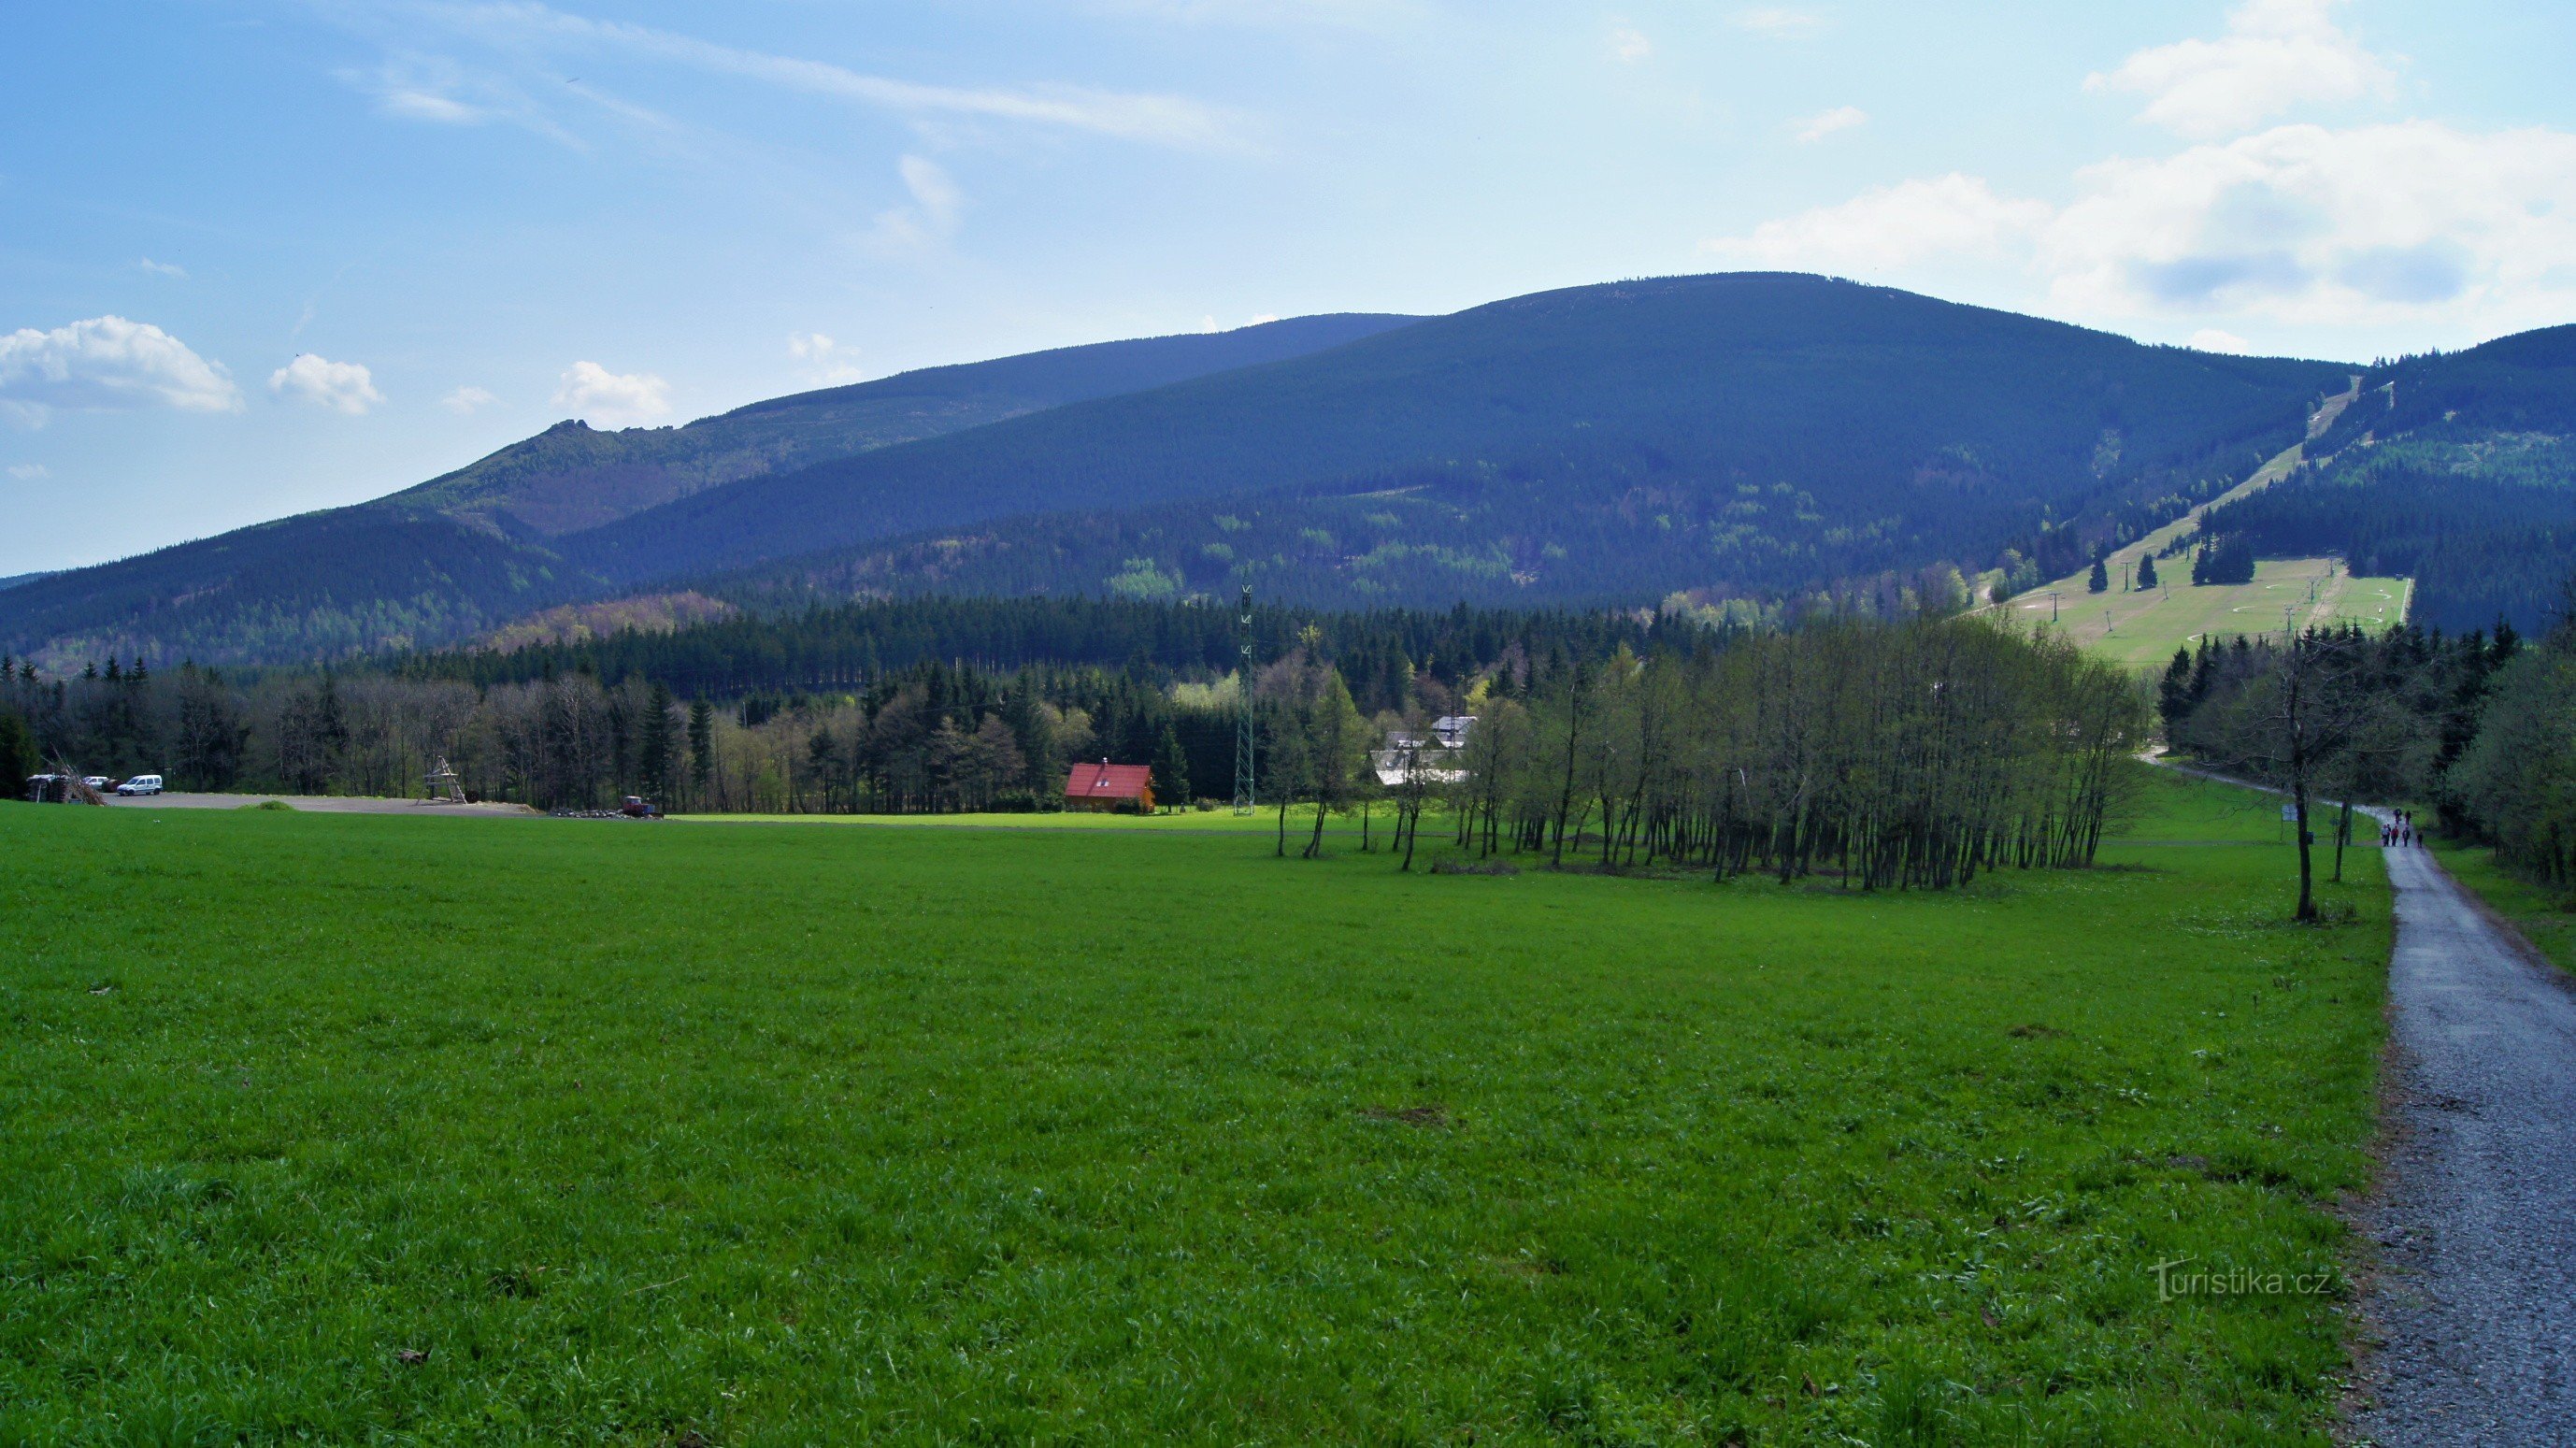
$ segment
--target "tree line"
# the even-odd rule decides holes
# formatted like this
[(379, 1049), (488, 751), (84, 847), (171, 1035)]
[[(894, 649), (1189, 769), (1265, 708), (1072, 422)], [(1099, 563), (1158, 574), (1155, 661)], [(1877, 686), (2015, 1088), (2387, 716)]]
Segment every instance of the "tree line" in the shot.
[[(2158, 685), (2158, 708), (2174, 749), (2215, 767), (2277, 785), (2289, 795), (2295, 818), (2300, 867), (2298, 918), (2314, 919), (2315, 850), (2330, 840), (2332, 874), (2339, 879), (2358, 804), (2420, 804), (2455, 834), (2496, 842), (2519, 869), (2564, 884), (2576, 860), (2551, 854), (2548, 793), (2522, 784), (2531, 769), (2576, 768), (2576, 740), (2554, 755), (2546, 743), (2557, 722), (2546, 717), (2549, 672), (2576, 644), (2564, 624), (2539, 648), (2528, 648), (2509, 625), (2454, 636), (2411, 624), (2373, 634), (2357, 626), (2311, 629), (2294, 637), (2201, 638), (2198, 649), (2179, 649)], [(2570, 849), (2576, 852), (2576, 812), (2564, 820)]]
[[(1786, 881), (1822, 874), (1861, 888), (1942, 888), (1966, 883), (1983, 869), (2090, 864), (2123, 779), (2118, 765), (2146, 740), (2150, 717), (2132, 678), (2058, 640), (2033, 637), (1987, 619), (1929, 618), (1900, 622), (1837, 618), (1788, 632), (1711, 636), (1642, 656), (1622, 647), (1604, 658), (1549, 657), (1522, 683), (1500, 677), (1481, 683), (1464, 701), (1478, 720), (1462, 748), (1433, 760), (1440, 772), (1399, 770), (1394, 790), (1398, 839), (1408, 858), (1426, 805), (1441, 800), (1457, 847), (1487, 859), (1504, 853), (1605, 868), (1694, 868), (1721, 878), (1756, 870)], [(1284, 853), (1292, 810), (1311, 810), (1307, 851), (1318, 848), (1324, 816), (1367, 787), (1353, 767), (1372, 737), (1325, 664), (1295, 652), (1264, 673), (1257, 696), (1272, 725), (1269, 771)], [(1396, 734), (1418, 737), (1429, 721), (1417, 713), (1396, 721)]]
[[(927, 659), (847, 689), (686, 698), (640, 670), (612, 680), (586, 667), (480, 684), (425, 668), (378, 672), (278, 671), (251, 676), (115, 662), (63, 679), (18, 662), (0, 688), (0, 716), (16, 719), (42, 756), (98, 773), (163, 772), (173, 787), (410, 795), (444, 758), (473, 795), (552, 808), (601, 808), (632, 792), (686, 811), (903, 812), (1054, 808), (1071, 764), (1100, 757), (1153, 765), (1158, 797), (1223, 801), (1232, 795), (1235, 732), (1251, 688), (1263, 806), (1277, 811), (1280, 850), (1320, 851), (1328, 818), (1357, 812), (1370, 849), (1383, 819), (1409, 868), (1426, 816), (1477, 857), (1543, 855), (1547, 864), (1838, 877), (1864, 888), (1951, 887), (1991, 868), (2089, 864), (2117, 792), (2117, 762), (2142, 743), (2145, 702), (2128, 677), (2065, 646), (1973, 619), (1927, 617), (1896, 623), (1842, 617), (1781, 631), (1610, 628), (1560, 631), (1534, 658), (1510, 629), (1454, 682), (1404, 656), (1383, 698), (1370, 668), (1346, 669), (1322, 623), (1310, 622), (1259, 668), (1167, 682), (1153, 668), (1033, 663), (1008, 671)], [(1461, 748), (1433, 743), (1432, 721), (1457, 713), (1477, 716)]]

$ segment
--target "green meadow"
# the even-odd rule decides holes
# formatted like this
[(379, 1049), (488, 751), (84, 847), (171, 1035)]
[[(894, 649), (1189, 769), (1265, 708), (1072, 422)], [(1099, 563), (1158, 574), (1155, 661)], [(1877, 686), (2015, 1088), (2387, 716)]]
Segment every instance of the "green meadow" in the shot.
[[(2267, 800), (2169, 776), (2143, 776), (2128, 834), (2092, 872), (1996, 875), (1955, 894), (1847, 894), (1828, 881), (1401, 873), (1342, 833), (1325, 861), (1275, 860), (1267, 836), (1128, 829), (805, 828), (0, 806), (0, 1441), (12, 1443), (1810, 1443), (2324, 1443), (2345, 1362), (2337, 1198), (2364, 1183), (2389, 924), (2374, 851), (2356, 851), (2323, 930), (2286, 925), (2293, 864)], [(2325, 1291), (2159, 1296), (2155, 1264), (2313, 1276)]]

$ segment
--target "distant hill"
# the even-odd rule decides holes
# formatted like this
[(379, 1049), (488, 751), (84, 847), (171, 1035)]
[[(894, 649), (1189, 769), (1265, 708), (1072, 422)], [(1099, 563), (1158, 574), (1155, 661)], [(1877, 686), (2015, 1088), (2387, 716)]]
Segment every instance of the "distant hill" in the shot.
[(1089, 591), (1148, 597), (1255, 587), (1305, 602), (1645, 602), (1682, 587), (1782, 591), (1945, 559), (1982, 568), (2010, 547), (2082, 556), (2085, 518), (2213, 478), (2232, 478), (2298, 437), (2311, 402), (2349, 376), (2332, 364), (2213, 356), (1882, 288), (1797, 275), (1729, 274), (1577, 288), (1494, 303), (1317, 354), (1041, 413), (689, 497), (559, 541), (567, 557), (621, 585), (728, 570), (745, 586), (854, 591)]
[(600, 432), (573, 420), (386, 500), (426, 507), (474, 521), (507, 520), (526, 532), (547, 537), (595, 527), (634, 512), (731, 483), (964, 429), (1078, 401), (1127, 393), (1339, 346), (1417, 320), (1388, 314), (1338, 314), (1289, 319), (1235, 330), (1085, 345), (976, 363), (917, 370), (881, 380), (766, 400), (678, 427)]
[(1409, 323), (1410, 317), (1346, 314), (1293, 319), (1225, 332), (1104, 343), (920, 371), (862, 384), (768, 400), (680, 427), (601, 432), (571, 421), (419, 486), (370, 503), (287, 518), (100, 566), (18, 580), (0, 599), (0, 651), (74, 661), (113, 653), (219, 662), (308, 659), (461, 640), (554, 605), (601, 596), (610, 584), (557, 553), (550, 537), (768, 473), (1079, 401), (1330, 348)]
[(2205, 534), (2245, 536), (2261, 557), (2339, 555), (2356, 573), (2414, 578), (2413, 620), (2455, 633), (2506, 622), (2527, 633), (2546, 627), (2562, 607), (2576, 563), (2576, 325), (2511, 335), (2463, 352), (2406, 359), (2365, 375), (2360, 396), (2308, 450), (2309, 463), (2288, 479), (2204, 518)]

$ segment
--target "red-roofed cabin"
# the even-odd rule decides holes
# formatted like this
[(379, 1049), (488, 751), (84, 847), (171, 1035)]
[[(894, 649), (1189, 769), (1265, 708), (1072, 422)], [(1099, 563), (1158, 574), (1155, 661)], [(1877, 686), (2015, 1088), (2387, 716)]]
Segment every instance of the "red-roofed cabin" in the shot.
[(1096, 764), (1082, 763), (1072, 766), (1064, 791), (1068, 810), (1153, 812), (1155, 806), (1149, 765), (1117, 765), (1104, 760)]

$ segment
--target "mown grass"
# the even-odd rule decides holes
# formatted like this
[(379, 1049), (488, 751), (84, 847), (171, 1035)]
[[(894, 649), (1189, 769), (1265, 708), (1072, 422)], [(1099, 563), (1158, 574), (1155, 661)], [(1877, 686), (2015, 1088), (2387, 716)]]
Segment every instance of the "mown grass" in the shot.
[(2011, 876), (1939, 897), (1591, 876), (1397, 876), (1383, 854), (1274, 861), (1264, 840), (1126, 832), (839, 830), (0, 806), (0, 1032), (0, 1442), (1229, 1443), (2318, 1442), (2344, 1358), (2333, 1296), (2158, 1297), (2152, 1263), (2289, 1272), (2332, 1267), (2344, 1241), (2329, 1204), (2363, 1180), (2388, 919), (2370, 851), (2346, 892), (2360, 919), (2327, 931), (2285, 926), (2289, 856), (2229, 791), (2169, 777), (2149, 780), (2138, 837), (2237, 844), (2113, 848), (2095, 873)]

